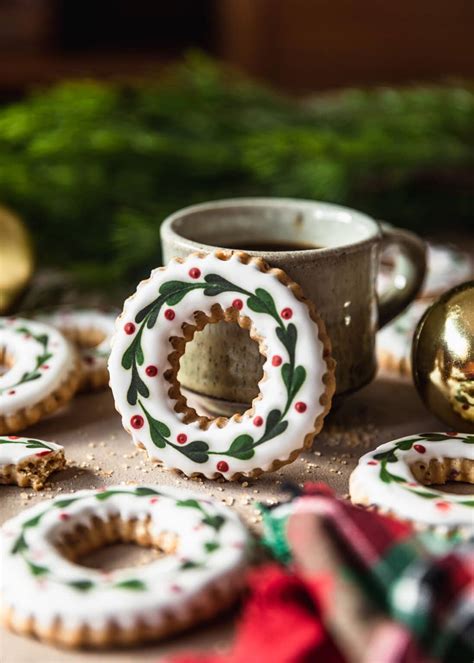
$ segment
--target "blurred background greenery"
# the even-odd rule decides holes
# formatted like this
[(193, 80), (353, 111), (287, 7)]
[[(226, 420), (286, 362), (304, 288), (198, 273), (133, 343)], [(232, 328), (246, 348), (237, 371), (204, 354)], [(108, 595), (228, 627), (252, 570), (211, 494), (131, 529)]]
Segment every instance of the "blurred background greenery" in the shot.
[[(292, 70), (289, 56), (276, 63), (278, 32), (272, 68), (261, 69), (261, 44), (266, 45), (267, 61), (271, 41), (265, 32), (254, 27), (234, 49), (240, 57), (229, 57), (212, 46), (209, 31), (222, 35), (229, 23), (240, 25), (243, 8), (248, 29), (256, 7), (269, 9), (266, 0), (253, 4), (223, 0), (222, 4), (204, 3), (201, 10), (214, 8), (222, 19), (219, 27), (197, 22), (199, 34), (176, 37), (183, 29), (177, 12), (168, 41), (178, 47), (159, 59), (174, 64), (156, 67), (156, 75), (136, 64), (136, 73), (116, 81), (113, 76), (95, 76), (97, 65), (81, 67), (75, 80), (62, 82), (62, 70), (50, 80), (40, 76), (41, 89), (31, 92), (38, 72), (0, 107), (0, 201), (22, 216), (32, 232), (41, 266), (51, 265), (65, 270), (85, 287), (102, 289), (135, 282), (160, 262), (159, 224), (171, 211), (199, 201), (244, 195), (301, 197), (336, 202), (359, 208), (372, 215), (425, 234), (468, 232), (473, 230), (474, 138), (474, 90), (469, 82), (441, 83), (424, 64), (428, 83), (414, 85), (392, 65), (382, 72), (357, 40), (360, 30), (348, 14), (327, 14), (326, 21), (342, 20), (360, 70), (354, 73), (346, 56), (343, 65), (327, 56), (335, 86), (309, 68), (303, 51)], [(298, 9), (314, 16), (314, 6), (299, 0), (290, 15), (289, 3), (276, 2), (274, 15), (294, 17)], [(304, 15), (299, 17), (299, 45), (310, 44), (319, 27), (313, 21), (304, 31)], [(88, 24), (60, 3), (66, 13), (66, 26), (75, 25), (73, 44)], [(384, 25), (386, 40), (394, 36), (386, 19), (376, 17), (377, 5), (371, 9), (375, 36)], [(385, 50), (386, 62), (403, 62), (406, 45), (399, 37), (399, 51)], [(467, 75), (471, 70), (453, 64), (446, 54), (444, 74)], [(182, 57), (188, 45), (205, 47), (207, 54), (200, 50)], [(107, 11), (101, 8), (105, 29), (95, 37), (99, 41), (105, 34)], [(412, 24), (427, 35), (430, 22), (427, 18), (424, 25)], [(425, 55), (411, 58), (416, 69)], [(282, 50), (289, 38), (280, 32)], [(141, 38), (154, 41), (141, 27)], [(247, 74), (237, 73), (234, 66), (247, 70)], [(320, 40), (331, 38), (319, 30)], [(83, 72), (94, 75), (81, 81)], [(411, 84), (393, 86), (401, 80)], [(118, 2), (122, 9), (131, 3)]]

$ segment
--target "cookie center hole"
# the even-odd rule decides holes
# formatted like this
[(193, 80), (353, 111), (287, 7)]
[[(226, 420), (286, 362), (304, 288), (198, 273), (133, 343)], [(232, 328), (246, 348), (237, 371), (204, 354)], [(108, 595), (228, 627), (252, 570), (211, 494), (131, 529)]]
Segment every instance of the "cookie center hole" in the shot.
[(415, 479), (424, 485), (432, 487), (446, 493), (465, 494), (474, 494), (474, 461), (466, 458), (460, 458), (455, 460), (444, 458), (444, 462), (440, 463), (437, 459), (432, 459), (428, 462), (418, 461), (410, 465), (411, 471)]
[(184, 353), (180, 358), (180, 365), (178, 376), (183, 395), (187, 400), (188, 406), (193, 408), (199, 416), (215, 415), (229, 417), (238, 412), (242, 413), (249, 409), (252, 402), (259, 394), (259, 383), (262, 378), (264, 358), (260, 352), (258, 342), (251, 338), (248, 328), (240, 327), (237, 322), (220, 321), (205, 326), (202, 330), (196, 332), (192, 340), (186, 343)]
[(179, 541), (178, 537), (175, 533), (163, 531), (157, 533), (151, 530), (150, 519), (142, 520), (124, 520), (115, 515), (106, 522), (94, 516), (88, 527), (81, 523), (69, 525), (67, 530), (60, 533), (57, 548), (64, 557), (77, 564), (90, 568), (106, 571), (145, 565), (176, 551)]
[(0, 376), (1, 376), (8, 372), (12, 368), (14, 364), (14, 360), (13, 356), (9, 355), (4, 347), (0, 347)]
[(143, 566), (165, 556), (166, 552), (161, 549), (153, 547), (144, 547), (135, 543), (118, 543), (108, 545), (84, 555), (75, 560), (78, 564), (86, 567), (107, 572), (125, 568)]

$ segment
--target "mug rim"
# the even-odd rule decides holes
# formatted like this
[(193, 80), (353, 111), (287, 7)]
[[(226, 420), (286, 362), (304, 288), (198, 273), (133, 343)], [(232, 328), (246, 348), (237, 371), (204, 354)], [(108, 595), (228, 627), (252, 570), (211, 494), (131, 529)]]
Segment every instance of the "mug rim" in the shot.
[[(315, 200), (279, 197), (237, 197), (235, 198), (221, 199), (194, 204), (180, 209), (167, 216), (163, 221), (160, 228), (161, 239), (173, 239), (195, 251), (204, 250), (210, 252), (220, 249), (236, 251), (241, 249), (208, 244), (191, 239), (180, 233), (174, 228), (174, 224), (197, 212), (203, 212), (229, 208), (271, 207), (290, 208), (320, 208), (332, 213), (345, 213), (361, 222), (370, 232), (369, 236), (363, 239), (346, 244), (329, 247), (299, 249), (297, 254), (304, 258), (334, 254), (342, 251), (345, 253), (357, 250), (382, 238), (382, 232), (379, 222), (368, 215), (355, 209), (342, 205)], [(270, 255), (271, 257), (280, 258), (292, 252), (291, 248), (287, 250), (241, 250), (253, 257)]]

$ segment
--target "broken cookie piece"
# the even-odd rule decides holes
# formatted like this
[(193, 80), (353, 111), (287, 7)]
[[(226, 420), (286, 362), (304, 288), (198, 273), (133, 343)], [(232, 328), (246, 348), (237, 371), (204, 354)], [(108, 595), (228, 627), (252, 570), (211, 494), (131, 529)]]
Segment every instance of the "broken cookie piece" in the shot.
[(16, 484), (21, 487), (31, 486), (34, 490), (40, 490), (51, 473), (66, 466), (66, 462), (63, 447), (53, 442), (46, 442), (37, 439), (14, 436), (0, 436), (0, 484)]

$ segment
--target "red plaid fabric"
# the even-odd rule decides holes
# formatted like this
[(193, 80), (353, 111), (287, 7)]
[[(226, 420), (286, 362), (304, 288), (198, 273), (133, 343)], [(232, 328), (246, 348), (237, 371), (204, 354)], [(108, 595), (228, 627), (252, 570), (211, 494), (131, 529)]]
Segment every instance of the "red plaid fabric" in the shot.
[[(474, 545), (466, 542), (455, 546), (444, 555), (434, 553), (428, 537), (417, 534), (410, 525), (355, 506), (332, 495), (325, 486), (314, 484), (305, 487), (304, 495), (297, 496), (291, 501), (290, 520), (295, 514), (310, 513), (322, 520), (353, 578), (371, 601), (380, 609), (408, 628), (427, 655), (448, 663), (465, 661), (471, 663), (474, 659), (474, 614), (472, 600), (474, 588)], [(288, 523), (278, 518), (278, 509), (264, 511), (264, 515), (268, 541), (281, 557), (291, 553), (291, 544), (287, 538)]]

